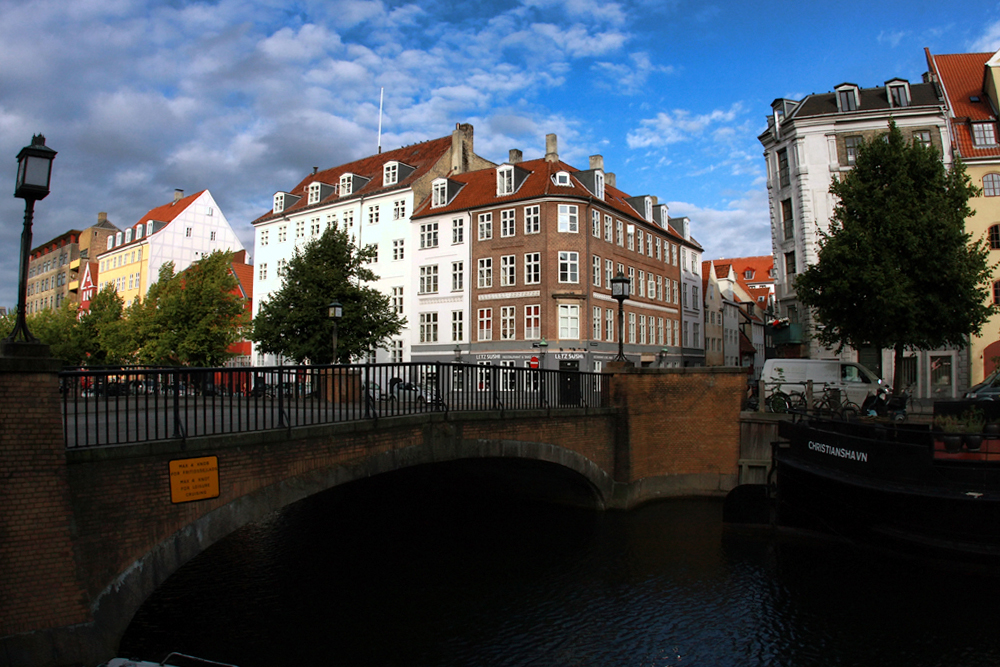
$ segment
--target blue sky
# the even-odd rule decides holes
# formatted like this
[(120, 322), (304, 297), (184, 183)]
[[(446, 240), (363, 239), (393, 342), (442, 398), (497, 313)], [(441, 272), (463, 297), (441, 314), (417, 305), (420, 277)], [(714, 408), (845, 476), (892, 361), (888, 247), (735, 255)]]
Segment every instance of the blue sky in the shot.
[[(315, 166), (327, 168), (376, 152), (379, 90), (385, 88), (382, 144), (385, 150), (449, 134), (457, 121), (474, 124), (476, 153), (496, 162), (505, 161), (510, 147), (523, 149), (526, 160), (542, 156), (547, 132), (558, 134), (560, 158), (583, 169), (590, 154), (602, 154), (619, 187), (632, 195), (651, 194), (670, 204), (671, 215), (688, 215), (707, 259), (771, 253), (762, 147), (757, 141), (772, 99), (828, 91), (845, 80), (870, 88), (898, 75), (917, 82), (926, 69), (923, 47), (937, 54), (1000, 49), (1000, 6), (995, 2), (964, 2), (960, 10), (943, 2), (725, 2), (554, 0), (435, 2), (293, 0), (0, 0), (0, 154), (9, 156), (1, 175), (13, 193), (17, 152), (40, 132), (57, 152), (50, 196), (36, 206), (33, 247), (71, 228), (84, 229), (104, 210), (119, 227), (132, 224), (151, 208), (171, 201), (175, 187), (189, 194), (207, 187), (252, 253), (251, 221), (269, 209), (273, 192), (292, 188)], [(15, 306), (23, 201), (0, 196), (0, 305)]]

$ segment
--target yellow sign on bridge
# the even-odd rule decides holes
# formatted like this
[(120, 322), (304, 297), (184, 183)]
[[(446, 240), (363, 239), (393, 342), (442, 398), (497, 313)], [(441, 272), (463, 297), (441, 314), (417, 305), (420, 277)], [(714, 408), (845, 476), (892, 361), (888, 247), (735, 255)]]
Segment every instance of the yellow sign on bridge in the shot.
[(215, 498), (220, 495), (218, 460), (216, 456), (173, 460), (169, 462), (169, 469), (171, 496), (172, 503), (182, 503)]

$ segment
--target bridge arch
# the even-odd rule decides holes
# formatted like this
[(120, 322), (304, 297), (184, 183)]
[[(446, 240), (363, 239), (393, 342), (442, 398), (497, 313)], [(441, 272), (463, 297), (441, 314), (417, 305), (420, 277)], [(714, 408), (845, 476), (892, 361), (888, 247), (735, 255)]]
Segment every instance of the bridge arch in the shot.
[(135, 614), (147, 598), (169, 577), (191, 559), (240, 528), (260, 520), (298, 501), (348, 483), (384, 474), (422, 466), (462, 461), (539, 462), (550, 468), (545, 474), (558, 482), (544, 495), (549, 499), (603, 510), (609, 506), (615, 487), (613, 477), (583, 454), (553, 443), (521, 440), (472, 438), (436, 438), (432, 436), (424, 441), (340, 464), (319, 466), (249, 491), (196, 517), (167, 538), (152, 546), (99, 592), (92, 607), (94, 618), (93, 628), (99, 636), (99, 643), (114, 651)]

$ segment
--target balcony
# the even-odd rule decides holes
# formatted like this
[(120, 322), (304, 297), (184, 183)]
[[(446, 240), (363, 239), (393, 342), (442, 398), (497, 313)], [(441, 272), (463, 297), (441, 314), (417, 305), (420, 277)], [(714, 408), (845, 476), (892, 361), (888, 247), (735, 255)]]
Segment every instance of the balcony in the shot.
[(802, 323), (791, 323), (786, 326), (781, 328), (775, 328), (771, 330), (772, 343), (776, 347), (786, 345), (796, 345), (806, 342)]

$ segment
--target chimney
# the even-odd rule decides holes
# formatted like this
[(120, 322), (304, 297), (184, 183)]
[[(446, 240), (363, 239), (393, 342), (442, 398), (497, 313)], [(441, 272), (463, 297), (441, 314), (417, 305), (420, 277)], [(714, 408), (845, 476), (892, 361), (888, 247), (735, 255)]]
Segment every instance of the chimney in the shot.
[(457, 174), (465, 172), (469, 170), (471, 157), (473, 154), (473, 139), (474, 129), (471, 124), (464, 124), (456, 123), (456, 127), (452, 134), (451, 157), (451, 173)]
[(181, 189), (175, 189), (174, 194), (174, 203), (178, 202), (178, 201), (184, 197), (184, 191)]
[(604, 165), (603, 156), (599, 155), (592, 155), (589, 159), (589, 166), (590, 170), (604, 170)]
[(558, 162), (559, 160), (557, 149), (557, 135), (553, 133), (546, 135), (546, 153), (544, 158), (546, 162)]
[(97, 215), (98, 225), (102, 224), (107, 222), (107, 212), (99, 212)]
[(509, 152), (509, 160), (508, 160), (510, 164), (519, 164), (523, 159), (523, 152), (519, 149), (510, 149)]
[(616, 187), (616, 176), (614, 172), (610, 172), (605, 174), (605, 183), (607, 186)]

